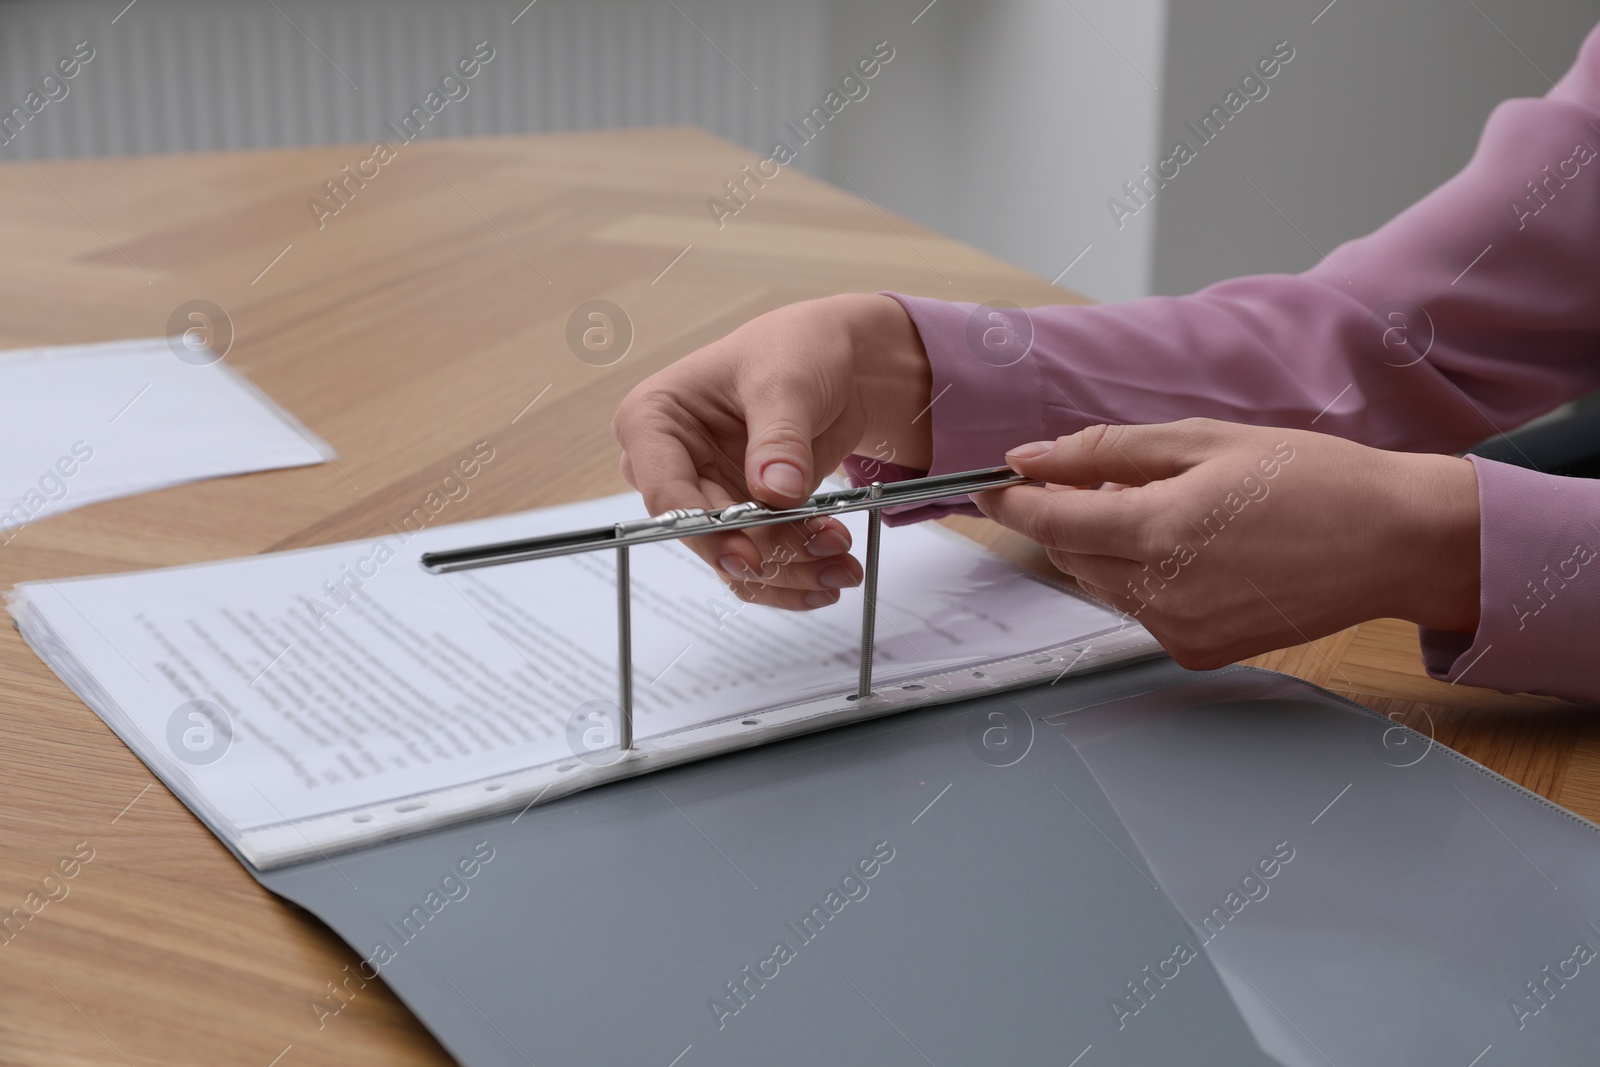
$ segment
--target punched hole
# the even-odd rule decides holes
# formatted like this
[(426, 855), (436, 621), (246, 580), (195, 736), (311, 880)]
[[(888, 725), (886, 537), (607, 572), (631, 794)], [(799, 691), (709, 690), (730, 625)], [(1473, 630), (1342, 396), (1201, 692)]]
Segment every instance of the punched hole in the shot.
[(394, 810), (401, 813), (407, 813), (424, 809), (426, 807), (426, 803), (416, 802), (397, 806)]

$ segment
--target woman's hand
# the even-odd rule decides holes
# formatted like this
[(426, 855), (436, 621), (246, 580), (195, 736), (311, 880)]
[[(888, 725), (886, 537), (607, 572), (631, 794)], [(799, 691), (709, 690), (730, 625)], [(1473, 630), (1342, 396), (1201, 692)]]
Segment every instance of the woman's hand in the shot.
[[(652, 515), (676, 508), (717, 508), (749, 499), (784, 508), (802, 503), (845, 456), (864, 446), (873, 455), (923, 469), (931, 464), (931, 420), (917, 418), (928, 406), (932, 376), (919, 335), (900, 303), (887, 296), (849, 294), (785, 307), (759, 317), (639, 383), (621, 403), (612, 424), (622, 448), (621, 474), (642, 494)], [(862, 566), (849, 555), (850, 533), (836, 518), (698, 536), (686, 541), (744, 600), (795, 609), (823, 607), (838, 601), (840, 589), (862, 581)]]
[(1288, 645), (1303, 643), (1373, 617), (1397, 617), (1447, 631), (1475, 631), (1479, 612), (1479, 522), (1476, 474), (1469, 461), (1447, 456), (1386, 452), (1321, 434), (1192, 419), (1160, 426), (1094, 426), (1074, 435), (1013, 449), (1007, 460), (1020, 472), (1050, 484), (995, 490), (975, 498), (986, 515), (1042, 544), (1057, 567), (1076, 577), (1085, 591), (1136, 618), (1186, 668), (1208, 669)]

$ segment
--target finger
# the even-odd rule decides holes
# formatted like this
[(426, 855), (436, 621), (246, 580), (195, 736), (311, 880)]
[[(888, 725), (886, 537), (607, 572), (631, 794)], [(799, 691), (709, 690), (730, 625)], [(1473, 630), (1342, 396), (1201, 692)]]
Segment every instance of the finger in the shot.
[(1049, 552), (1048, 557), (1056, 567), (1072, 577), (1079, 589), (1120, 613), (1137, 617), (1144, 606), (1136, 591), (1131, 591), (1129, 583), (1136, 580), (1141, 572), (1127, 561), (1108, 557)]
[(706, 508), (714, 506), (707, 497), (694, 455), (695, 442), (689, 439), (694, 430), (685, 428), (667, 399), (650, 394), (639, 398), (630, 396), (619, 409), (613, 423), (613, 431), (623, 449), (622, 469), (625, 477), (643, 496), (649, 513), (653, 515), (677, 508)]
[[(746, 601), (795, 610), (810, 610), (838, 602), (840, 589), (858, 585), (862, 579), (861, 565), (847, 554), (851, 543), (849, 532), (837, 519), (823, 518), (804, 524), (787, 524), (687, 538), (685, 543)], [(694, 427), (684, 427), (685, 413), (668, 398), (651, 394), (624, 406), (614, 426), (624, 450), (621, 466), (626, 479), (644, 494), (647, 510), (654, 515), (673, 508), (720, 508), (736, 502), (728, 486), (701, 475), (694, 458)]]
[(802, 542), (802, 548), (809, 557), (821, 559), (849, 553), (853, 539), (848, 527), (834, 517), (819, 517), (805, 520), (805, 536)]
[(1073, 489), (1057, 490), (1042, 486), (1017, 486), (973, 495), (973, 500), (986, 516), (1030, 538), (1047, 549), (1090, 555), (1144, 559), (1156, 518), (1160, 518), (1157, 501), (1149, 488), (1135, 488), (1112, 492)]
[(748, 439), (745, 458), (744, 477), (755, 497), (762, 502), (783, 507), (793, 507), (805, 501), (820, 480), (815, 474), (812, 441), (814, 433), (814, 418), (790, 395), (754, 396), (746, 399), (745, 411)]
[(838, 603), (841, 594), (837, 591), (787, 589), (756, 582), (734, 581), (728, 585), (733, 595), (745, 603), (794, 611), (808, 611), (831, 606)]
[(751, 528), (747, 531), (762, 553), (763, 559), (786, 555), (790, 560), (829, 559), (848, 553), (852, 542), (850, 531), (841, 521), (831, 517), (818, 517), (803, 521)]
[[(745, 531), (755, 549), (755, 560), (739, 549), (733, 553), (765, 580), (777, 585), (798, 588), (844, 588), (859, 584), (860, 566), (849, 554), (850, 538), (848, 530), (834, 520), (819, 530), (811, 530), (809, 522), (749, 528)], [(723, 570), (729, 569), (719, 560)]]
[[(820, 570), (831, 564), (854, 564), (849, 552), (852, 542), (850, 531), (835, 519), (808, 519), (805, 524), (786, 524), (779, 526), (747, 528), (743, 531), (698, 535), (685, 539), (685, 544), (708, 563), (722, 571), (734, 573), (734, 567), (722, 565), (724, 557), (733, 556), (745, 568), (758, 573), (769, 573), (774, 563), (786, 567), (816, 562)], [(821, 529), (810, 529), (812, 523), (820, 525)]]
[[(820, 517), (803, 521), (686, 538), (685, 544), (727, 581), (747, 582), (784, 589), (835, 591), (860, 584), (863, 572), (860, 563), (847, 554), (852, 540), (847, 527), (832, 517)], [(725, 489), (713, 481), (702, 480), (702, 489), (713, 508), (726, 507), (732, 500)]]
[(828, 559), (781, 562), (786, 556), (769, 557), (760, 571), (753, 569), (741, 558), (730, 553), (718, 559), (717, 568), (725, 578), (758, 584), (778, 589), (835, 591), (860, 585), (864, 572), (860, 563), (848, 555)]
[(1123, 616), (1137, 620), (1143, 605), (1135, 599), (1126, 595), (1081, 579), (1076, 583), (1083, 592)]
[(1045, 554), (1056, 568), (1071, 576), (1081, 585), (1092, 585), (1103, 590), (1114, 590), (1120, 594), (1128, 592), (1128, 581), (1136, 581), (1145, 572), (1139, 567), (1125, 559), (1059, 551), (1049, 551)]
[[(744, 488), (702, 475), (696, 456), (698, 452), (716, 468), (728, 467), (727, 481), (737, 483), (740, 477), (735, 465), (719, 463), (720, 457), (711, 453), (716, 447), (704, 427), (693, 424), (693, 417), (662, 389), (630, 394), (619, 407), (612, 430), (623, 447), (621, 467), (626, 479), (643, 495), (647, 511), (654, 516), (673, 509), (717, 509), (735, 502), (734, 493)], [(688, 538), (684, 543), (719, 574), (740, 573), (719, 564), (726, 558), (743, 560), (746, 567), (759, 574), (764, 553), (745, 532), (726, 532)]]
[(744, 531), (756, 549), (757, 559), (753, 561), (739, 547), (716, 560), (718, 568), (736, 578), (754, 576), (777, 587), (807, 589), (839, 589), (858, 585), (862, 575), (861, 565), (848, 555), (849, 531), (834, 519), (813, 520), (750, 528)]
[(1021, 474), (1057, 485), (1081, 485), (1105, 482), (1136, 486), (1181, 474), (1201, 460), (1204, 446), (1210, 435), (1206, 419), (1174, 423), (1137, 426), (1094, 426), (1052, 442), (1039, 442), (1018, 447), (1007, 454), (1007, 462)]
[(782, 561), (831, 558), (847, 553), (851, 547), (852, 539), (849, 529), (835, 518), (820, 516), (800, 521), (746, 528), (745, 532), (756, 545), (762, 559), (788, 557)]

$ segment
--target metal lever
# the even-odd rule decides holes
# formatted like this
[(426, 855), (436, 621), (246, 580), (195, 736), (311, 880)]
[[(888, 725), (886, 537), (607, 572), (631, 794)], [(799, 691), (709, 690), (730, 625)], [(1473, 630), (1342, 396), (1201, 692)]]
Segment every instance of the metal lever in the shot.
[(619, 733), (619, 747), (625, 753), (633, 748), (633, 732), (631, 630), (631, 602), (629, 550), (627, 544), (617, 548), (616, 580), (617, 590), (619, 701), (620, 714)]
[(752, 502), (738, 503), (716, 511), (685, 509), (601, 527), (466, 548), (425, 552), (419, 561), (425, 570), (437, 574), (689, 537), (707, 533), (802, 521), (810, 518), (936, 501), (1019, 484), (1031, 481), (1006, 466), (895, 482), (860, 487), (818, 494), (796, 508), (774, 509)]
[(619, 744), (623, 753), (632, 749), (634, 732), (629, 546), (678, 539), (715, 531), (751, 528), (864, 510), (869, 512), (868, 538), (864, 574), (860, 662), (856, 700), (871, 696), (881, 530), (881, 511), (884, 507), (937, 501), (1031, 481), (1006, 466), (888, 483), (873, 482), (870, 486), (817, 494), (797, 508), (773, 509), (751, 501), (712, 511), (685, 509), (608, 526), (459, 549), (423, 553), (419, 562), (428, 572), (437, 574), (614, 548), (617, 553), (617, 590), (619, 697), (620, 711)]
[[(869, 513), (867, 546), (864, 567), (863, 594), (863, 608), (857, 700), (865, 699), (871, 694), (875, 640), (875, 620), (877, 596), (877, 584), (881, 531), (881, 509), (872, 509)], [(872, 482), (868, 499), (881, 500), (883, 487), (882, 482)]]

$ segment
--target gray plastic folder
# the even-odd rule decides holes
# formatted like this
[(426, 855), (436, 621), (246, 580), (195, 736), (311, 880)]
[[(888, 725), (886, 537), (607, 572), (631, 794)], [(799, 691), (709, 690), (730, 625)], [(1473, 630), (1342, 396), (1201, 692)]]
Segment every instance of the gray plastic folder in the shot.
[(1158, 661), (864, 722), (628, 779), (537, 807), (270, 872), (252, 871), (265, 886), (322, 917), (387, 982), (464, 1065), (1042, 1065), (1094, 1067), (1104, 1064), (1469, 1065), (1594, 1063), (1600, 1054), (1600, 840), (1594, 827), (1406, 728), (1293, 679), (1240, 667), (1201, 675)]

